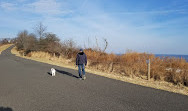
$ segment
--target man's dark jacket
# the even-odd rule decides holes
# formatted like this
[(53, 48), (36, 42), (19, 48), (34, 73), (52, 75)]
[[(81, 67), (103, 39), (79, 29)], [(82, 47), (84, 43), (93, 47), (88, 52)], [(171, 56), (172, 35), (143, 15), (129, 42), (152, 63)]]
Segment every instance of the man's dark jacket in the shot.
[(76, 65), (80, 65), (84, 64), (87, 65), (87, 57), (85, 53), (83, 52), (79, 52), (77, 55), (76, 61)]

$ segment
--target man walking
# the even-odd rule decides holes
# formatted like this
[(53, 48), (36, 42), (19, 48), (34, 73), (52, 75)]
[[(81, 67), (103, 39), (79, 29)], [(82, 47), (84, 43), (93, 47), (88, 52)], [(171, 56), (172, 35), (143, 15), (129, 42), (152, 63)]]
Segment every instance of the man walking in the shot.
[(86, 79), (85, 72), (85, 67), (87, 64), (87, 57), (83, 50), (84, 49), (80, 49), (79, 54), (78, 52), (76, 60), (76, 64), (78, 67), (78, 71), (80, 79), (86, 80), (84, 79)]

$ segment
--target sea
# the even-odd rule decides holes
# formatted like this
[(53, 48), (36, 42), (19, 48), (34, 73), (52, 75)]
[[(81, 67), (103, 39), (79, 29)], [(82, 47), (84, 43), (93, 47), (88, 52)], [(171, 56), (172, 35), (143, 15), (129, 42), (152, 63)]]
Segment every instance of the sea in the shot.
[[(188, 55), (183, 55), (169, 54), (153, 54), (157, 57), (162, 57), (160, 58), (165, 57), (171, 57), (180, 58), (181, 59), (182, 58), (186, 60), (188, 63)], [(121, 54), (116, 54), (119, 55), (123, 55)]]
[(186, 60), (188, 63), (188, 55), (182, 55), (168, 54), (155, 54), (156, 57), (169, 57), (182, 58)]

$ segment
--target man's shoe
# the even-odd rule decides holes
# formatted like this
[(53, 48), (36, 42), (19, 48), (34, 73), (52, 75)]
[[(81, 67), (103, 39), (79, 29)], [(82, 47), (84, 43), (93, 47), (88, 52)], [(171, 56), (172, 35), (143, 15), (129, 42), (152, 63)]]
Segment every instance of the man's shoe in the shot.
[(82, 79), (85, 80), (86, 78), (86, 76), (83, 76)]

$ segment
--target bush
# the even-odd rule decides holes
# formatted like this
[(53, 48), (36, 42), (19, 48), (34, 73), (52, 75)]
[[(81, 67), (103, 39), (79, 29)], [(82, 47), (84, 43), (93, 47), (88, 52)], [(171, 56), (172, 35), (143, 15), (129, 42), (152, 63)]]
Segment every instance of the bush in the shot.
[(24, 45), (29, 43), (27, 41), (28, 32), (25, 30), (19, 33), (18, 34), (16, 40), (16, 44), (14, 45), (16, 45), (18, 50), (24, 50)]
[(184, 59), (163, 57), (163, 58), (156, 57), (152, 54), (141, 53), (133, 52), (128, 52), (119, 56), (114, 54), (109, 54), (94, 50), (90, 49), (86, 49), (85, 52), (88, 58), (90, 67), (93, 67), (100, 70), (108, 72), (112, 72), (121, 74), (125, 76), (129, 76), (134, 77), (134, 76), (139, 77), (147, 76), (147, 65), (146, 60), (150, 59), (151, 61), (151, 78), (153, 78), (155, 80), (161, 80), (174, 83), (175, 84), (182, 84), (186, 86), (188, 86), (188, 64)]
[(74, 58), (75, 58), (78, 52), (78, 48), (77, 47), (75, 41), (74, 41), (71, 39), (67, 40), (64, 40), (61, 44), (62, 48), (61, 46), (61, 53), (63, 56), (69, 58), (67, 59)]

